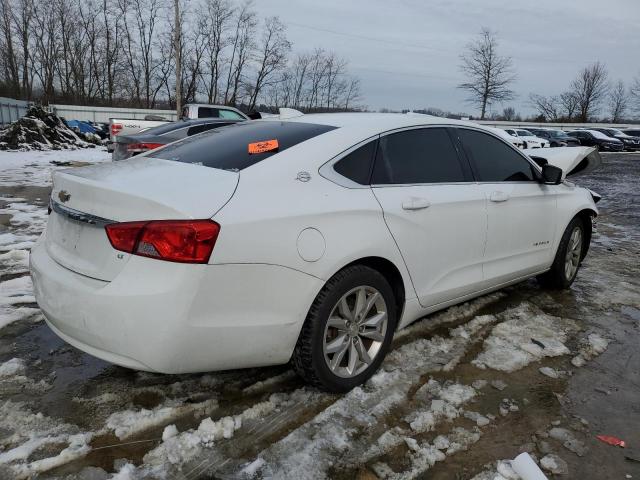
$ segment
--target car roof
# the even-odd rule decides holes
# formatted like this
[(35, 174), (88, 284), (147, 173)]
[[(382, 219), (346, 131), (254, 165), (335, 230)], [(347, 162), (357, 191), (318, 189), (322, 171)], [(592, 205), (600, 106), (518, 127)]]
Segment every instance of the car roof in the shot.
[(283, 119), (277, 116), (254, 121), (268, 122), (275, 121), (284, 121), (312, 123), (336, 127), (343, 131), (348, 130), (357, 131), (359, 135), (370, 136), (386, 131), (408, 127), (417, 126), (442, 125), (447, 126), (467, 126), (489, 130), (485, 127), (469, 121), (456, 120), (416, 113), (376, 113), (351, 112), (347, 113), (327, 113), (307, 114)]

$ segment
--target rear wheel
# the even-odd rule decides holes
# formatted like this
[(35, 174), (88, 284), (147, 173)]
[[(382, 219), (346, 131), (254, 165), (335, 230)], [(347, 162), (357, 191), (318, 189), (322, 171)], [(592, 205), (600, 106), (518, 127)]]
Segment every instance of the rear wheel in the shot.
[(582, 258), (583, 247), (585, 239), (585, 228), (583, 222), (578, 218), (574, 218), (567, 227), (562, 238), (551, 269), (538, 277), (538, 281), (545, 287), (557, 289), (565, 289), (570, 287), (577, 275)]
[(316, 298), (307, 316), (293, 354), (293, 365), (298, 374), (308, 382), (322, 389), (334, 392), (345, 392), (364, 382), (373, 375), (385, 357), (392, 339), (396, 324), (395, 298), (387, 280), (377, 271), (365, 266), (355, 265), (344, 269), (331, 278)]

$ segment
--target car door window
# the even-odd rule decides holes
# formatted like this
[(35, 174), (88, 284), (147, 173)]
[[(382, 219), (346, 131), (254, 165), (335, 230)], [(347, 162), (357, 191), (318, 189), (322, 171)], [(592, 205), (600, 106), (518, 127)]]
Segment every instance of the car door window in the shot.
[(369, 142), (350, 153), (337, 162), (333, 167), (336, 172), (357, 183), (363, 185), (369, 185), (372, 164), (376, 150), (377, 140)]
[(372, 179), (372, 184), (411, 184), (434, 183), (450, 183), (466, 181), (465, 175), (452, 141), (446, 129), (442, 128), (428, 128), (408, 130), (384, 136), (380, 139), (377, 151)]
[(532, 165), (514, 149), (502, 141), (484, 132), (468, 129), (459, 129), (458, 132), (466, 154), (469, 159), (474, 165), (479, 181), (484, 182), (504, 182), (535, 181), (535, 176)]

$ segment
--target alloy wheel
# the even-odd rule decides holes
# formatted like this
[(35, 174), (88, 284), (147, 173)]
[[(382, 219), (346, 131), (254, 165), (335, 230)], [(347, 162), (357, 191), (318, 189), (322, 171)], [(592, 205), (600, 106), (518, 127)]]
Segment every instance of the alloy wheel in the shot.
[(386, 335), (388, 322), (387, 306), (381, 293), (375, 288), (368, 286), (360, 286), (352, 289), (342, 296), (333, 308), (326, 324), (323, 339), (323, 351), (325, 362), (333, 374), (343, 378), (351, 378), (358, 375), (368, 368), (380, 351)]
[(573, 231), (569, 240), (565, 261), (565, 276), (568, 281), (572, 280), (576, 274), (578, 269), (582, 252), (582, 230), (577, 226)]

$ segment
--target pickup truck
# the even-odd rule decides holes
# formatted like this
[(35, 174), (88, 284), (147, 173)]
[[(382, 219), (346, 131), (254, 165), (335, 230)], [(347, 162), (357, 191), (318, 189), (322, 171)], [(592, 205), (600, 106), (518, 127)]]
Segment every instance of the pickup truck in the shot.
[[(110, 121), (110, 141), (107, 145), (107, 150), (112, 153), (114, 149), (113, 143), (117, 135), (133, 135), (141, 132), (147, 129), (170, 122), (158, 116), (148, 115), (145, 120), (129, 119), (120, 119), (112, 118)], [(250, 118), (247, 115), (235, 108), (227, 106), (202, 104), (186, 104), (182, 110), (182, 119), (213, 118), (218, 118), (234, 120), (245, 120)]]

